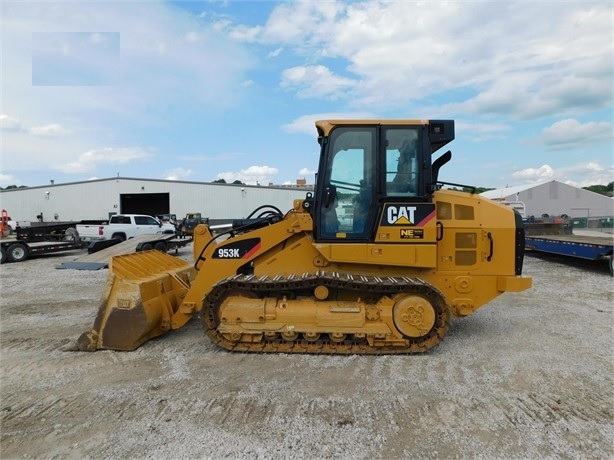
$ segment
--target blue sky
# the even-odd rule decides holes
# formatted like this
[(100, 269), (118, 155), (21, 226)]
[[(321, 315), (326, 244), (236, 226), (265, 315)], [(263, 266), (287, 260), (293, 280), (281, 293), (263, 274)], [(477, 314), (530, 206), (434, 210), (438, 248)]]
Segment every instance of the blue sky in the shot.
[(319, 157), (313, 121), (325, 118), (443, 118), (456, 120), (456, 140), (449, 145), (454, 157), (439, 173), (442, 181), (496, 188), (557, 180), (580, 187), (614, 181), (613, 126), (614, 67), (612, 47), (614, 10), (611, 2), (395, 1), (126, 1), (4, 1), (0, 2), (1, 50), (0, 146), (1, 150), (0, 186), (19, 185), (33, 186), (119, 176), (209, 182), (220, 178), (252, 184), (291, 183), (302, 177), (312, 184)]

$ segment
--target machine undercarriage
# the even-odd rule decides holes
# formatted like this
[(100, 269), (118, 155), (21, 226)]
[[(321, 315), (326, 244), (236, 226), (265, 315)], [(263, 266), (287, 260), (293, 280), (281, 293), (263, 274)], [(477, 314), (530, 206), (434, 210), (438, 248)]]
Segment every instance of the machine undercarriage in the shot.
[(426, 351), (439, 343), (448, 329), (450, 312), (441, 294), (431, 285), (417, 278), (382, 277), (321, 272), (299, 276), (258, 278), (252, 275), (239, 275), (220, 281), (205, 298), (202, 311), (203, 325), (211, 340), (228, 350), (250, 352), (285, 352), (346, 354), (351, 353), (373, 354), (414, 353)]

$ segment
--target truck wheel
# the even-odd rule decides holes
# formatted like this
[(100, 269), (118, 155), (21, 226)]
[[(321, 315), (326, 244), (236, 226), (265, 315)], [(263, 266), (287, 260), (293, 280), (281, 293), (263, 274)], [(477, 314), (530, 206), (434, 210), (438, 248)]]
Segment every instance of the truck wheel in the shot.
[(79, 244), (81, 240), (78, 231), (74, 228), (67, 228), (64, 234), (64, 240), (67, 241), (71, 241), (75, 244)]
[(117, 239), (121, 242), (125, 241), (126, 240), (126, 236), (124, 234), (118, 233), (113, 235), (112, 238)]
[(150, 243), (144, 243), (142, 246), (142, 250), (145, 251), (145, 250), (149, 250), (153, 249), (153, 245)]
[(24, 260), (28, 257), (28, 252), (27, 247), (18, 243), (16, 243), (9, 246), (7, 252), (7, 256), (9, 261), (14, 262), (19, 262)]
[(1, 259), (0, 263), (2, 264), (6, 262), (7, 258), (7, 251), (5, 251), (4, 247), (1, 248)]
[(614, 254), (611, 254), (609, 258), (609, 267), (610, 275), (613, 276), (614, 276)]
[(161, 241), (155, 243), (154, 248), (155, 249), (161, 252), (166, 253), (167, 251), (167, 247), (166, 243), (165, 243)]

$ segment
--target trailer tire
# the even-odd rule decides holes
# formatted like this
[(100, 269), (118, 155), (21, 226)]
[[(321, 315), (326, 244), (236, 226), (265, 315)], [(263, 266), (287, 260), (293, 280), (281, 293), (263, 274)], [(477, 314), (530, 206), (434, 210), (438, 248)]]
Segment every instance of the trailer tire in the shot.
[(16, 243), (9, 246), (7, 252), (7, 257), (9, 261), (14, 262), (20, 262), (24, 260), (28, 257), (28, 249), (24, 244)]
[(142, 250), (145, 251), (145, 250), (149, 250), (153, 249), (153, 245), (150, 243), (144, 243), (142, 246)]
[(609, 267), (610, 275), (613, 276), (614, 276), (614, 254), (611, 254), (609, 258)]
[(155, 249), (161, 252), (166, 253), (167, 251), (167, 246), (165, 242), (161, 241), (155, 243), (154, 248)]

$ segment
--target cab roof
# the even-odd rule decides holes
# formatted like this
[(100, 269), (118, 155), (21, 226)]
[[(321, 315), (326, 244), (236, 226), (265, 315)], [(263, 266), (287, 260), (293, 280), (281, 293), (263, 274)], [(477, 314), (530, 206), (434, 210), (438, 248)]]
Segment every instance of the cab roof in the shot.
[(332, 129), (337, 126), (358, 126), (362, 125), (373, 126), (385, 125), (414, 126), (421, 126), (430, 124), (430, 120), (420, 119), (334, 119), (330, 120), (317, 120), (315, 123), (319, 135), (327, 137)]

